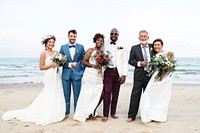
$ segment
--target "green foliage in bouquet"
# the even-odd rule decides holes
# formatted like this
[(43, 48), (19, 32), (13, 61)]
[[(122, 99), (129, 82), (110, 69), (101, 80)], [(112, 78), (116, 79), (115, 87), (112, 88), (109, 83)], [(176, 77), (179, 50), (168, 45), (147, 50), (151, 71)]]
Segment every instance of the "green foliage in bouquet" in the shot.
[(155, 78), (156, 81), (161, 81), (165, 75), (169, 74), (170, 73), (175, 71), (176, 63), (176, 59), (175, 61), (174, 57), (170, 57), (163, 53), (158, 53), (160, 54), (156, 54), (154, 58), (150, 61), (152, 62), (149, 62), (149, 66), (151, 70), (150, 75), (152, 75), (157, 69), (158, 71), (158, 73)]

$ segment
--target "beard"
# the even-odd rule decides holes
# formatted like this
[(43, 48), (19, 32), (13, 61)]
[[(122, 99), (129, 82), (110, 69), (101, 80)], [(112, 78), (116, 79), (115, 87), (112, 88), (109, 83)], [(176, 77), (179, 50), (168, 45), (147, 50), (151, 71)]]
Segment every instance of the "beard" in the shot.
[(76, 40), (75, 39), (71, 39), (68, 41), (72, 44), (74, 44)]
[(140, 41), (140, 43), (144, 45), (145, 44), (147, 44), (147, 41)]

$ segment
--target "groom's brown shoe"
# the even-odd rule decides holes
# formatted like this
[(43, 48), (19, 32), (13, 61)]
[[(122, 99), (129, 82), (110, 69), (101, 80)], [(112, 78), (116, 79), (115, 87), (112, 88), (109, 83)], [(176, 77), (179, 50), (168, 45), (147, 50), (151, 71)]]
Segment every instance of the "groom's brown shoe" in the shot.
[(127, 122), (131, 122), (135, 120), (135, 118), (129, 118), (128, 117)]

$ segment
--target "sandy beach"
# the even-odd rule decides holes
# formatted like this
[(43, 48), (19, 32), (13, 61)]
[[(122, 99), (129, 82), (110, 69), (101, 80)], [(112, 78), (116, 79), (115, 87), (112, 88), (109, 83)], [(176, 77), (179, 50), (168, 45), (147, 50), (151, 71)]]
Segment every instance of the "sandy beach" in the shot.
[[(120, 95), (118, 103), (117, 114), (119, 117), (119, 119), (112, 119), (110, 116), (107, 122), (101, 122), (100, 117), (96, 120), (89, 120), (85, 123), (81, 123), (73, 120), (73, 110), (69, 117), (61, 122), (48, 125), (44, 126), (38, 126), (31, 123), (24, 123), (17, 120), (5, 121), (0, 120), (0, 133), (62, 133), (66, 132), (71, 133), (130, 133), (199, 133), (200, 131), (200, 93), (200, 85), (182, 84), (173, 84), (172, 89), (172, 94), (169, 108), (168, 117), (168, 121), (165, 123), (152, 122), (145, 124), (141, 123), (140, 112), (137, 117), (135, 122), (128, 123), (126, 122), (129, 103), (130, 93), (131, 95), (132, 84), (126, 83), (121, 86)], [(40, 92), (43, 87), (42, 83), (25, 83), (21, 84), (0, 84), (0, 113), (1, 115), (8, 110), (24, 108), (32, 102)], [(102, 115), (102, 104), (99, 108), (100, 115)]]

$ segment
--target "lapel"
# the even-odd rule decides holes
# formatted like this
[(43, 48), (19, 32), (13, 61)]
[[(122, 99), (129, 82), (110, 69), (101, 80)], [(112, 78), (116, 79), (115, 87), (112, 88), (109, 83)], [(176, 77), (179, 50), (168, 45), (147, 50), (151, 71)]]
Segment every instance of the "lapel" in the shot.
[(143, 56), (142, 49), (139, 43), (137, 46), (137, 49), (139, 53), (140, 58), (144, 60)]
[(73, 57), (73, 59), (74, 61), (77, 56), (79, 52), (78, 53), (79, 49), (79, 46), (76, 42), (75, 51)]
[(152, 49), (152, 44), (148, 44), (149, 48), (150, 57), (152, 58), (153, 56), (153, 51), (152, 53), (153, 47)]
[[(151, 59), (153, 57), (152, 46), (152, 44), (148, 44), (149, 49), (148, 53), (149, 52)], [(140, 56), (141, 54), (141, 57), (144, 61), (144, 59), (141, 46), (140, 45), (142, 44), (139, 44), (137, 50), (138, 48), (139, 54)]]
[(118, 43), (120, 42), (116, 42), (115, 47), (115, 51), (118, 52), (118, 48), (120, 44)]
[(117, 41), (116, 43), (115, 50), (117, 52), (123, 51), (124, 47), (125, 46), (121, 43)]
[(66, 54), (69, 60), (69, 61), (73, 61), (72, 60), (69, 49), (69, 44), (66, 44), (66, 49), (65, 47), (66, 51)]

